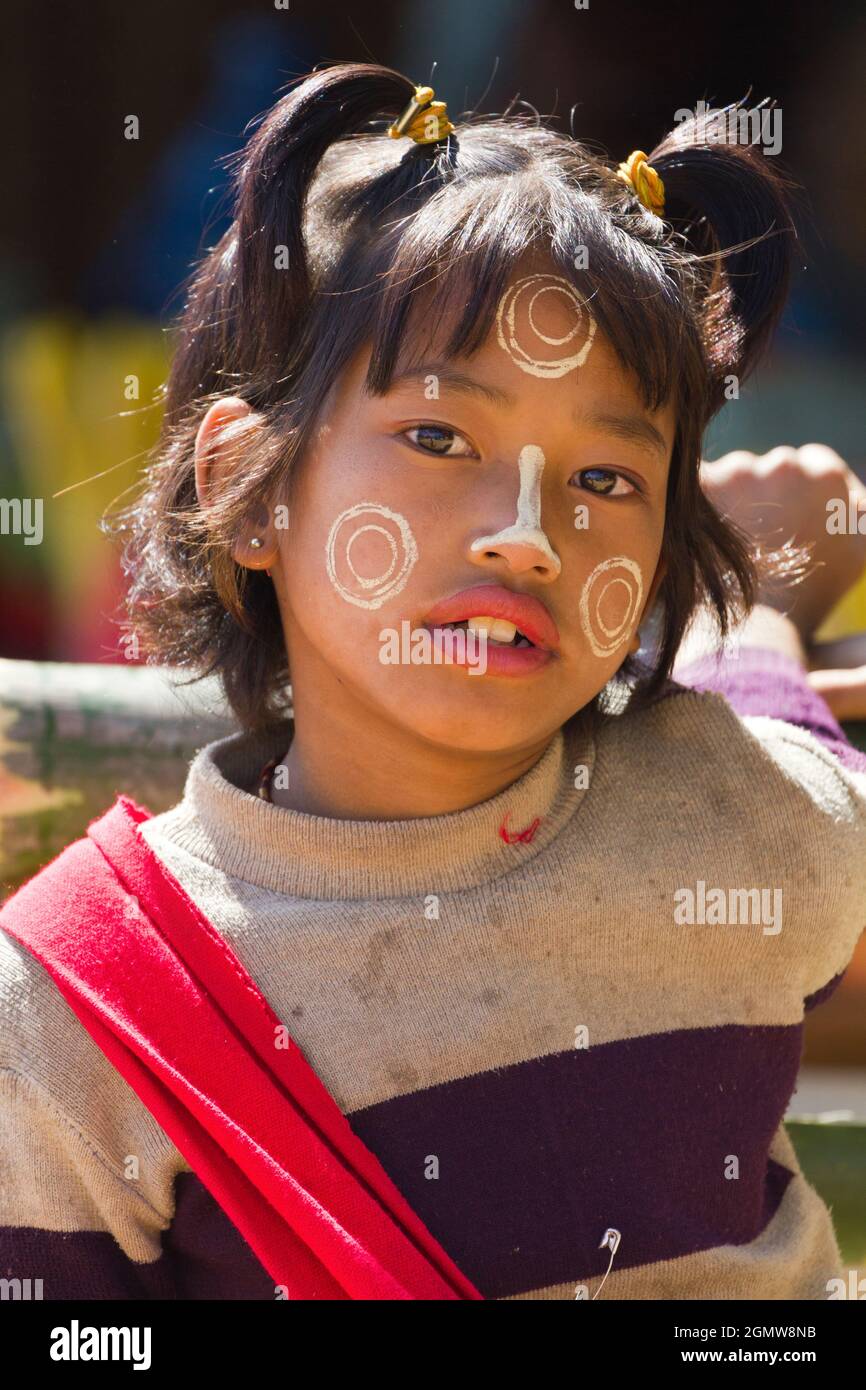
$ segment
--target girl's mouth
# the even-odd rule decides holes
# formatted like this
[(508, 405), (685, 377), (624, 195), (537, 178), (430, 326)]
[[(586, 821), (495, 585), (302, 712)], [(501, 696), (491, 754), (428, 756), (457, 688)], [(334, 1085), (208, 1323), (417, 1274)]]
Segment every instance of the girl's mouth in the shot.
[(477, 633), (486, 631), (488, 643), (496, 646), (516, 648), (535, 647), (534, 643), (513, 624), (503, 619), (495, 619), (484, 617), (479, 617), (438, 625), (444, 629), (471, 631)]
[[(489, 617), (478, 617), (460, 621), (425, 625), (435, 638), (437, 633), (444, 649), (448, 654), (447, 664), (466, 667), (478, 674), (488, 673), (499, 676), (526, 676), (542, 669), (555, 659), (554, 654), (534, 643), (512, 623)], [(457, 633), (465, 634), (461, 640)]]
[(542, 669), (555, 659), (560, 637), (551, 615), (540, 599), (494, 584), (482, 584), (463, 590), (440, 602), (426, 615), (425, 627), (450, 646), (450, 663), (472, 667), (479, 674), (526, 675)]

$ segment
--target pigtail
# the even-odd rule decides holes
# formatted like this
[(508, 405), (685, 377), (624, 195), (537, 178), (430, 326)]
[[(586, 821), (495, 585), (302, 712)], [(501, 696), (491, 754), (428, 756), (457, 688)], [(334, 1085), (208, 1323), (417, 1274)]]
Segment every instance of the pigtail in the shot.
[(747, 379), (768, 346), (787, 297), (796, 242), (788, 191), (792, 186), (775, 164), (752, 144), (720, 141), (719, 132), (727, 133), (727, 122), (748, 122), (761, 108), (749, 113), (737, 103), (723, 110), (709, 110), (682, 123), (658, 144), (647, 158), (664, 183), (664, 218), (672, 223), (692, 251), (704, 255), (698, 273), (703, 275), (704, 335), (707, 359), (717, 384), (711, 409), (721, 406), (723, 378), (732, 373), (741, 381)]
[[(311, 278), (303, 232), (304, 213), (311, 182), (328, 147), (379, 120), (383, 130), (402, 113), (416, 90), (410, 80), (392, 69), (374, 64), (343, 63), (315, 72), (290, 91), (270, 109), (247, 144), (232, 160), (234, 216), (230, 229), (203, 260), (192, 282), (179, 328), (178, 367), (169, 378), (166, 402), (168, 420), (190, 400), (228, 391), (240, 392), (254, 405), (264, 404), (268, 385), (291, 374), (302, 339), (302, 328), (310, 304)], [(391, 193), (397, 196), (418, 181), (417, 146), (410, 146), (393, 175)], [(241, 316), (256, 318), (263, 328), (252, 342), (236, 332), (236, 320)]]
[[(677, 127), (646, 157), (665, 187), (663, 217), (684, 246), (703, 350), (706, 379), (701, 390), (696, 381), (688, 384), (691, 397), (704, 402), (677, 443), (669, 478), (666, 532), (667, 573), (659, 593), (660, 631), (651, 677), (640, 682), (637, 706), (663, 691), (690, 616), (703, 605), (715, 616), (720, 640), (755, 603), (760, 576), (783, 575), (800, 561), (799, 553), (756, 552), (750, 539), (721, 517), (701, 489), (699, 474), (703, 428), (725, 400), (726, 378), (733, 374), (740, 383), (749, 376), (768, 347), (786, 301), (797, 239), (787, 195), (791, 186), (775, 165), (751, 144), (719, 140), (719, 122), (753, 116), (735, 104), (723, 111), (707, 111)], [(670, 520), (689, 516), (687, 528)]]
[[(304, 207), (311, 180), (326, 150), (337, 140), (354, 133), (379, 116), (397, 117), (410, 100), (415, 89), (405, 77), (390, 69), (371, 64), (340, 64), (311, 75), (272, 108), (245, 150), (238, 174), (237, 222), (238, 232), (238, 289), (240, 294), (260, 293), (262, 284), (272, 284), (281, 309), (277, 316), (285, 326), (281, 338), (284, 345), (287, 327), (299, 324), (309, 303), (310, 279), (302, 232)], [(280, 350), (277, 343), (261, 343), (262, 352), (269, 356)], [(287, 264), (283, 270), (274, 270), (275, 257), (282, 254)]]

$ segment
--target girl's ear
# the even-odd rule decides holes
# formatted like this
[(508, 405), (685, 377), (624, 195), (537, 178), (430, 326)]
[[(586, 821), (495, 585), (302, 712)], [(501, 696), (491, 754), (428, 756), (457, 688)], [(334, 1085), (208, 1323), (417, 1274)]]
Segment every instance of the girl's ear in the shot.
[(200, 506), (206, 509), (219, 493), (220, 486), (230, 475), (239, 458), (239, 436), (246, 433), (253, 413), (249, 404), (238, 397), (224, 397), (211, 405), (200, 423), (195, 440), (195, 485)]
[[(224, 397), (212, 404), (200, 424), (195, 441), (195, 483), (200, 506), (205, 511), (214, 504), (222, 487), (243, 463), (245, 446), (262, 426), (262, 416), (252, 410), (249, 404), (238, 397)], [(232, 546), (232, 557), (238, 564), (255, 569), (266, 569), (275, 562), (278, 546), (273, 520), (264, 505), (260, 505), (245, 521)]]

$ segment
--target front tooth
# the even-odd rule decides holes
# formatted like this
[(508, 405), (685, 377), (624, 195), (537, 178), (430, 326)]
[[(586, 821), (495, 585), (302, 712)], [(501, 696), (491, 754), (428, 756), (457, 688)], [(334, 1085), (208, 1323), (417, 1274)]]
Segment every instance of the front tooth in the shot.
[(485, 631), (489, 638), (500, 643), (512, 643), (518, 630), (515, 625), (505, 620), (487, 616), (476, 616), (468, 619), (467, 625), (469, 630), (478, 632)]

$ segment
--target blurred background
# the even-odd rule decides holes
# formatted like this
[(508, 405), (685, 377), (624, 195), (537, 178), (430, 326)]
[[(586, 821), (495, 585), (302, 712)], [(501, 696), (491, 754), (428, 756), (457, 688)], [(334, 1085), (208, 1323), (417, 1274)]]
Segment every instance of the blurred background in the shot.
[[(179, 795), (188, 748), (221, 730), (206, 712), (170, 709), (116, 624), (122, 582), (117, 557), (97, 528), (100, 514), (134, 484), (159, 426), (157, 392), (167, 367), (165, 335), (193, 260), (226, 226), (224, 157), (242, 145), (245, 130), (290, 81), (321, 62), (370, 59), (393, 66), (417, 82), (431, 82), (450, 110), (501, 111), (518, 97), (567, 132), (573, 107), (573, 133), (617, 161), (637, 147), (650, 152), (683, 108), (773, 98), (781, 118), (780, 166), (797, 181), (802, 252), (791, 298), (770, 361), (715, 422), (705, 445), (709, 459), (738, 446), (761, 452), (779, 444), (827, 443), (866, 478), (863, 399), (866, 308), (866, 125), (862, 118), (866, 46), (866, 9), (854, 0), (729, 1), (701, 7), (688, 0), (588, 0), (402, 0), (199, 0), (43, 5), (12, 2), (3, 20), (4, 213), (0, 230), (0, 787), (4, 890), (36, 870), (124, 789), (157, 812)], [(836, 1118), (835, 1140), (810, 1149), (812, 1129), (797, 1140), (843, 1228), (846, 1252), (866, 1263), (866, 1126), (866, 1079), (866, 942), (832, 1000), (808, 1017), (806, 1062), (794, 1110)], [(866, 579), (848, 595), (819, 635), (831, 638), (866, 629)], [(64, 667), (24, 667), (27, 661), (96, 664), (64, 686)], [(112, 684), (120, 666), (140, 684)]]

